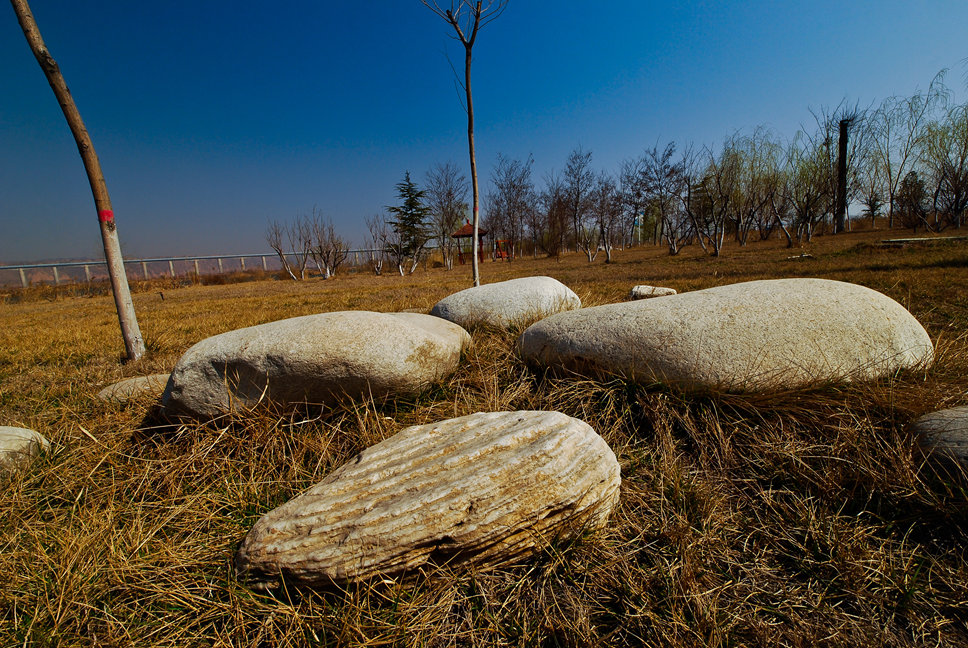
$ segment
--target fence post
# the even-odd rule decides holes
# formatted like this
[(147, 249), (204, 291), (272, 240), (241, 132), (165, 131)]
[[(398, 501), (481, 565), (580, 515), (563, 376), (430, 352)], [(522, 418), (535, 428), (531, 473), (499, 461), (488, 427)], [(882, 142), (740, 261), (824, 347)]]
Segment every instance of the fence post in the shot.
[(263, 271), (267, 271), (267, 267), (266, 258), (265, 256), (260, 256), (261, 260)]
[(218, 257), (217, 262), (219, 275), (223, 273), (223, 266), (222, 259)]
[(141, 263), (144, 279), (147, 281), (149, 278), (146, 261)]
[(242, 272), (245, 272), (245, 257), (240, 257), (240, 261), (241, 269)]
[(28, 286), (27, 280), (23, 268), (20, 268), (19, 271), (21, 282), (23, 288), (27, 288)]
[(197, 281), (199, 277), (199, 272), (198, 259), (194, 259), (194, 269), (196, 280)]
[(57, 286), (59, 285), (59, 276), (58, 271), (56, 266), (53, 266), (54, 285)]
[(175, 277), (175, 273), (172, 260), (169, 260), (168, 262), (169, 268), (170, 276), (173, 280)]
[(87, 282), (91, 282), (91, 278), (89, 266), (85, 264), (83, 267), (84, 267), (85, 278)]

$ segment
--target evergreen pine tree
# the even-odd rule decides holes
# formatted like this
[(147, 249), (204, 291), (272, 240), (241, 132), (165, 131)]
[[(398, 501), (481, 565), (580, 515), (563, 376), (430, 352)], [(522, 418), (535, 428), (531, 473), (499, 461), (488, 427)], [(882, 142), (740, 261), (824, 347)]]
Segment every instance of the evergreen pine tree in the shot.
[(397, 260), (398, 269), (403, 273), (403, 262), (408, 259), (412, 260), (410, 273), (416, 268), (421, 253), (430, 238), (428, 222), (431, 209), (424, 204), (425, 191), (419, 189), (410, 177), (409, 171), (406, 171), (404, 180), (396, 185), (397, 194), (401, 201), (400, 206), (388, 206), (391, 217), (388, 221), (395, 234), (395, 241), (388, 246), (391, 252)]

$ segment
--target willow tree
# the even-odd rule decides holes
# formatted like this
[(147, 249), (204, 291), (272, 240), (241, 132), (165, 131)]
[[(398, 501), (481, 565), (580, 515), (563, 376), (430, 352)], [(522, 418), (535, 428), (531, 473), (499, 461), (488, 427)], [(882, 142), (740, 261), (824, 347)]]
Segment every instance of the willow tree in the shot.
[(462, 85), (465, 92), (465, 108), (468, 119), (468, 145), (470, 162), (473, 208), (473, 251), (472, 264), (473, 286), (480, 286), (479, 257), (479, 188), (477, 172), (474, 139), (474, 113), (471, 88), (471, 73), (472, 49), (481, 27), (499, 17), (506, 7), (509, 0), (470, 1), (466, 0), (451, 0), (447, 9), (435, 0), (420, 0), (423, 4), (443, 19), (455, 32), (454, 38), (462, 44), (465, 50), (464, 81)]
[(56, 97), (76, 142), (88, 177), (97, 211), (105, 256), (128, 360), (137, 360), (145, 354), (145, 346), (135, 314), (123, 262), (112, 205), (103, 174), (92, 141), (56, 62), (45, 45), (29, 6), (26, 0), (11, 0), (16, 16), (31, 49)]

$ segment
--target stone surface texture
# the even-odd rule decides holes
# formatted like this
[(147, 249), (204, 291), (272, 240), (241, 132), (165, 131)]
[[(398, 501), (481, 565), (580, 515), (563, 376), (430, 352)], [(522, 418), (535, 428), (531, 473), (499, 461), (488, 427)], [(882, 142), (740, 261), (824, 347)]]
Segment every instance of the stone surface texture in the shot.
[(535, 276), (488, 284), (463, 290), (444, 298), (433, 307), (431, 314), (464, 326), (480, 324), (503, 328), (533, 321), (561, 311), (581, 308), (581, 301), (573, 291), (557, 280), (547, 276)]
[(243, 542), (236, 557), (236, 568), (256, 586), (272, 585), (282, 573), (287, 583), (322, 586), (377, 576), (396, 577), (433, 564), (472, 564), (482, 567), (524, 557), (556, 538), (568, 538), (582, 530), (600, 528), (619, 498), (620, 469), (612, 450), (586, 423), (557, 412), (522, 411), (480, 413), (431, 424), (411, 427), (367, 449), (308, 490), (258, 520)]
[(13, 466), (35, 455), (49, 447), (49, 443), (43, 435), (31, 429), (16, 427), (0, 426), (0, 467), (8, 467)]
[(469, 334), (459, 326), (428, 315), (408, 313), (379, 313), (363, 311), (341, 311), (293, 318), (227, 332), (204, 340), (190, 348), (177, 363), (170, 377), (162, 399), (163, 412), (170, 416), (209, 417), (255, 405), (263, 399), (276, 405), (329, 404), (344, 396), (353, 398), (371, 395), (378, 398), (392, 394), (413, 395), (457, 369), (462, 351), (472, 343)]
[(123, 404), (150, 395), (159, 396), (164, 392), (170, 373), (134, 377), (125, 379), (104, 388), (97, 394), (97, 398), (103, 401)]
[(929, 413), (916, 420), (913, 426), (921, 446), (929, 450), (942, 453), (968, 466), (968, 406), (961, 406)]
[(901, 305), (882, 294), (858, 285), (822, 279), (784, 279), (747, 282), (681, 294), (654, 300), (631, 301), (554, 315), (528, 328), (518, 340), (518, 352), (530, 364), (599, 377), (619, 376), (644, 383), (661, 382), (690, 391), (720, 390), (751, 391), (800, 387), (825, 381), (860, 380), (883, 376), (904, 368), (926, 366), (933, 361), (933, 346), (924, 327)]
[(659, 287), (647, 285), (635, 285), (630, 291), (628, 299), (632, 300), (636, 300), (675, 295), (677, 294), (677, 290), (666, 287)]

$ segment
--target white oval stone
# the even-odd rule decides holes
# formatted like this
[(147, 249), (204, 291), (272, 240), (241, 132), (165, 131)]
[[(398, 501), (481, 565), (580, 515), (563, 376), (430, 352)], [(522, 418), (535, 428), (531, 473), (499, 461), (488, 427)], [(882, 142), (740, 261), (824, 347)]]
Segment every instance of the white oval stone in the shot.
[(471, 337), (461, 327), (429, 315), (344, 311), (292, 318), (228, 332), (203, 340), (189, 349), (175, 365), (162, 398), (163, 412), (167, 415), (215, 416), (232, 410), (251, 407), (264, 399), (274, 404), (293, 405), (304, 403), (329, 404), (346, 395), (352, 398), (371, 395), (378, 398), (392, 394), (413, 395), (456, 370), (462, 351), (471, 344)]
[(431, 314), (464, 326), (482, 324), (503, 328), (536, 320), (561, 311), (581, 308), (580, 298), (568, 287), (551, 277), (535, 276), (488, 284), (463, 290), (442, 299), (431, 309)]
[(97, 398), (103, 401), (123, 404), (142, 397), (150, 395), (160, 396), (164, 390), (170, 374), (165, 373), (127, 378), (108, 386), (99, 391)]
[(528, 328), (518, 340), (518, 351), (529, 363), (600, 377), (618, 376), (644, 383), (661, 382), (689, 390), (719, 390), (748, 391), (800, 387), (820, 382), (870, 379), (890, 374), (900, 369), (926, 366), (933, 361), (933, 346), (926, 331), (908, 311), (887, 296), (859, 285), (820, 279), (781, 279), (741, 283), (650, 300), (624, 302), (554, 315)]
[(520, 411), (475, 414), (432, 424), (411, 427), (365, 450), (305, 492), (262, 517), (246, 536), (235, 559), (238, 570), (257, 586), (271, 585), (282, 575), (286, 582), (304, 585), (326, 585), (375, 576), (397, 576), (429, 564), (465, 562), (480, 566), (497, 564), (529, 555), (554, 539), (572, 537), (583, 530), (600, 528), (619, 498), (620, 469), (612, 450), (586, 423), (557, 412)]
[(16, 427), (0, 426), (0, 467), (9, 467), (14, 466), (48, 448), (50, 444), (43, 435), (31, 429)]
[(968, 406), (962, 406), (938, 411), (927, 414), (916, 420), (913, 426), (919, 437), (919, 442), (922, 447), (948, 456), (968, 466)]
[(678, 292), (674, 289), (666, 287), (658, 287), (647, 285), (635, 285), (630, 291), (628, 299), (632, 300), (636, 300), (675, 295)]

